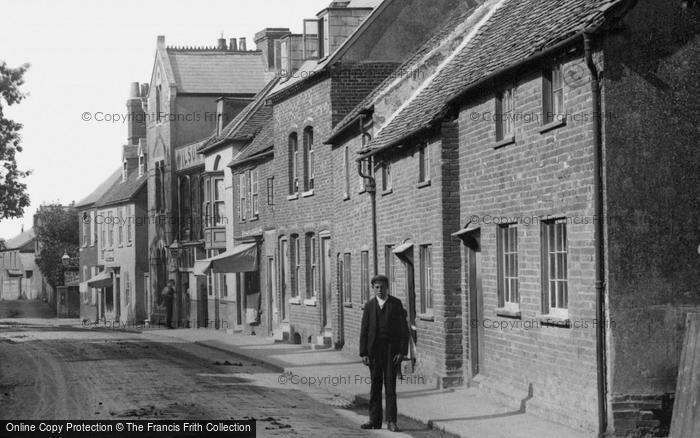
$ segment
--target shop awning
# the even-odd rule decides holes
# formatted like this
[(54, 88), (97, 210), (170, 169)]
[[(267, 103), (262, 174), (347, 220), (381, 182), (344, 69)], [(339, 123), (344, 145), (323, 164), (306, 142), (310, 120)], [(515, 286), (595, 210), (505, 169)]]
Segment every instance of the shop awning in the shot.
[(219, 273), (249, 272), (257, 270), (258, 266), (258, 252), (257, 243), (249, 243), (235, 246), (234, 248), (216, 256), (206, 259), (195, 261), (194, 271), (195, 275), (206, 275), (210, 270)]
[(88, 287), (102, 288), (109, 287), (113, 285), (113, 281), (111, 276), (109, 272), (103, 271), (94, 276), (87, 281)]

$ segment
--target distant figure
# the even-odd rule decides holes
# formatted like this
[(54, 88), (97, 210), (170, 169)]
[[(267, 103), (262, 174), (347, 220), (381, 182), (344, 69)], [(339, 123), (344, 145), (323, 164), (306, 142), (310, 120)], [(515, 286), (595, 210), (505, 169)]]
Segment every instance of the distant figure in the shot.
[(169, 279), (161, 294), (166, 314), (166, 326), (172, 329), (172, 317), (173, 303), (175, 292), (174, 288), (175, 282), (173, 279)]
[(369, 407), (369, 422), (361, 425), (361, 429), (380, 429), (382, 425), (382, 386), (385, 386), (387, 428), (394, 432), (400, 431), (397, 426), (396, 379), (402, 361), (408, 352), (409, 335), (402, 302), (398, 298), (388, 295), (388, 278), (383, 275), (377, 275), (372, 278), (371, 283), (376, 295), (365, 304), (361, 323), (360, 346), (360, 355), (364, 364), (370, 367), (371, 381), (371, 387)]
[(182, 286), (185, 291), (184, 298), (184, 313), (185, 321), (186, 321), (185, 325), (188, 329), (190, 326), (190, 321), (191, 301), (189, 285), (190, 284), (186, 283)]

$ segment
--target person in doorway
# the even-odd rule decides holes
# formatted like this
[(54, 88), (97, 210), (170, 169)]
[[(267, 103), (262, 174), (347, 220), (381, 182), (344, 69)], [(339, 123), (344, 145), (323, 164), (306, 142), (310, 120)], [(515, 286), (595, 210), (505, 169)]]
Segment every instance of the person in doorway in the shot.
[(409, 335), (402, 302), (398, 298), (388, 295), (388, 278), (383, 275), (375, 275), (370, 282), (376, 295), (365, 304), (361, 323), (360, 344), (360, 355), (364, 364), (370, 367), (371, 381), (371, 387), (369, 407), (369, 422), (361, 425), (361, 429), (380, 429), (382, 425), (382, 385), (385, 389), (387, 429), (395, 432), (399, 431), (397, 424), (396, 379), (402, 361), (408, 352)]
[(169, 279), (161, 294), (163, 302), (165, 308), (166, 318), (166, 327), (172, 329), (172, 318), (173, 302), (175, 294), (174, 286), (176, 282), (172, 279)]

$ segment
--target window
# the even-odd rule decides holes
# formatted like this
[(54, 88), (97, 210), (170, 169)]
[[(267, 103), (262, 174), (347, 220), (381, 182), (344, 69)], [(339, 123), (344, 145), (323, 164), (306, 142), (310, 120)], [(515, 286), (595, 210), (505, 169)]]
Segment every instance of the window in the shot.
[(330, 46), (330, 21), (327, 13), (322, 19), (323, 20), (321, 28), (322, 28), (322, 41), (323, 41), (322, 45), (324, 54), (320, 56), (326, 56), (330, 55), (331, 51)]
[(382, 192), (388, 192), (392, 190), (391, 169), (391, 164), (387, 161), (385, 161), (382, 166)]
[(90, 246), (94, 246), (97, 239), (97, 232), (95, 220), (96, 216), (96, 212), (94, 210), (90, 212)]
[(100, 249), (103, 250), (107, 247), (107, 224), (105, 224), (103, 220), (100, 225), (101, 239), (100, 243), (101, 247)]
[(559, 61), (543, 73), (543, 117), (544, 125), (558, 121), (563, 121), (564, 112), (562, 65)]
[(320, 52), (319, 48), (320, 42), (319, 40), (320, 26), (319, 20), (315, 19), (304, 19), (304, 32), (303, 36), (304, 44), (304, 59), (316, 59), (320, 58)]
[(156, 162), (155, 165), (155, 211), (161, 211), (162, 207), (161, 190), (161, 175), (160, 162)]
[(161, 101), (162, 97), (161, 86), (160, 84), (156, 86), (156, 117), (157, 123), (163, 122), (162, 121), (162, 116), (161, 112), (162, 108), (162, 103)]
[(275, 40), (274, 43), (274, 64), (275, 70), (279, 70), (278, 71), (282, 69), (282, 62), (281, 41), (279, 40)]
[(132, 211), (131, 206), (128, 206), (126, 212), (127, 210), (126, 225), (126, 236), (127, 244), (131, 244), (133, 240), (132, 233), (132, 219), (134, 215)]
[(389, 280), (389, 294), (393, 294), (395, 290), (395, 282), (396, 278), (395, 271), (395, 261), (393, 251), (395, 246), (391, 245), (385, 245), (385, 274)]
[(223, 178), (213, 178), (214, 186), (214, 200), (213, 204), (214, 208), (214, 226), (220, 226), (225, 224), (226, 220), (225, 214), (224, 195), (224, 182)]
[(142, 151), (139, 155), (138, 160), (139, 173), (139, 177), (143, 176), (146, 172), (146, 156)]
[(543, 311), (554, 316), (568, 317), (567, 249), (567, 242), (566, 219), (547, 221), (542, 222), (542, 257), (543, 301), (544, 307)]
[(427, 143), (423, 143), (423, 144), (419, 146), (419, 183), (424, 182), (430, 181), (430, 151), (429, 147)]
[(122, 246), (124, 241), (123, 224), (123, 207), (118, 207), (117, 209), (118, 221), (118, 233), (117, 231), (118, 238), (118, 242), (119, 246)]
[(349, 151), (349, 147), (345, 145), (343, 155), (343, 165), (344, 187), (344, 192), (343, 196), (345, 200), (350, 197), (350, 166)]
[(109, 211), (108, 214), (109, 227), (108, 232), (109, 248), (112, 248), (114, 245), (114, 228), (113, 211)]
[(289, 38), (281, 41), (280, 45), (280, 49), (281, 73), (284, 75), (291, 75), (291, 69), (289, 55)]
[(291, 242), (290, 248), (292, 252), (290, 259), (290, 274), (294, 276), (292, 280), (292, 289), (291, 293), (292, 297), (299, 297), (300, 283), (300, 246), (299, 239), (297, 235), (290, 236)]
[(220, 274), (221, 276), (221, 292), (223, 297), (228, 297), (228, 292), (227, 275), (225, 274)]
[(166, 207), (165, 204), (165, 192), (166, 194), (165, 185), (165, 165), (163, 159), (155, 163), (155, 207), (158, 212), (164, 211)]
[(369, 260), (368, 251), (362, 251), (361, 254), (361, 302), (366, 303), (369, 299), (369, 265), (368, 267)]
[(497, 227), (497, 247), (498, 303), (499, 307), (511, 310), (518, 310), (519, 306), (519, 289), (518, 268), (517, 227), (514, 223), (509, 225), (502, 225)]
[(82, 215), (82, 245), (86, 247), (89, 243), (90, 237), (90, 227), (91, 229), (90, 217), (87, 212), (83, 212)]
[(298, 141), (296, 132), (289, 135), (289, 146), (288, 144), (289, 151), (289, 170), (289, 194), (292, 195), (297, 193), (299, 189), (298, 166)]
[(512, 138), (514, 134), (514, 123), (515, 87), (510, 87), (497, 94), (496, 99), (496, 140), (501, 141)]
[(344, 303), (348, 304), (352, 303), (351, 280), (351, 253), (345, 253), (343, 259), (343, 282), (342, 286)]
[(267, 181), (267, 205), (274, 205), (274, 177), (268, 177), (266, 181)]
[(128, 164), (126, 160), (123, 161), (122, 174), (122, 182), (124, 182), (127, 180), (128, 172)]
[(251, 218), (256, 218), (259, 216), (258, 197), (258, 176), (259, 172), (257, 168), (252, 170), (248, 171), (249, 182), (250, 196), (250, 213)]
[(312, 233), (308, 233), (306, 236), (306, 268), (307, 298), (314, 298), (318, 296), (318, 286), (319, 282), (318, 275), (318, 244), (316, 236)]
[(202, 208), (203, 222), (205, 227), (211, 226), (212, 218), (210, 209), (211, 199), (211, 189), (210, 185), (211, 179), (208, 177), (202, 179), (203, 189), (203, 199)]
[(303, 164), (304, 170), (304, 191), (314, 190), (314, 161), (313, 138), (313, 128), (309, 126), (304, 129), (303, 138), (304, 154), (303, 158), (304, 162)]
[(431, 314), (433, 309), (433, 299), (432, 276), (432, 245), (420, 245), (420, 305), (421, 313), (426, 314)]
[(246, 220), (247, 214), (247, 208), (246, 192), (247, 194), (246, 185), (246, 176), (244, 172), (239, 175), (239, 219), (242, 221)]

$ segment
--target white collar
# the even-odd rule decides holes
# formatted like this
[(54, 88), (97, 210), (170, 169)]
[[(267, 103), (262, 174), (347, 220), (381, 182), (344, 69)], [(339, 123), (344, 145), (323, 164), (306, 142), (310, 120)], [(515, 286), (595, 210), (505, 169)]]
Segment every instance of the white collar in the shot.
[(388, 299), (388, 295), (386, 299), (382, 299), (377, 296), (375, 296), (376, 299), (381, 310)]

